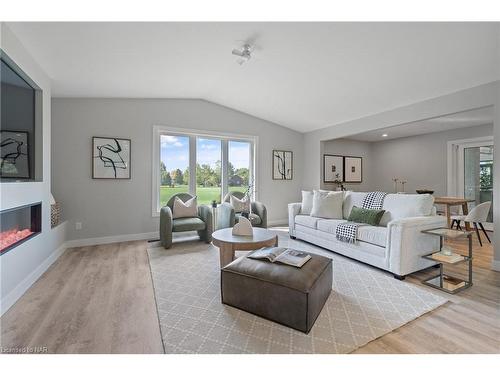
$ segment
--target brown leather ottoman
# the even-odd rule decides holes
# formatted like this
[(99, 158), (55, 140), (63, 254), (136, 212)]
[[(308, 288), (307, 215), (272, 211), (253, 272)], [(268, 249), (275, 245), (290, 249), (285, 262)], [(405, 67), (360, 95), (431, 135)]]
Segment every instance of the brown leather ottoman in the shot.
[(312, 258), (301, 268), (243, 257), (237, 259), (221, 269), (221, 289), (222, 303), (232, 306), (304, 332), (308, 334), (332, 290), (332, 259), (310, 253)]

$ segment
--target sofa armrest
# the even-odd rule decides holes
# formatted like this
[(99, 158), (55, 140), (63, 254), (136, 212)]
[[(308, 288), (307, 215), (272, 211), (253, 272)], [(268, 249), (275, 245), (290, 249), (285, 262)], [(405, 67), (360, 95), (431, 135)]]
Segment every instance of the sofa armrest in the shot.
[(214, 228), (214, 230), (233, 227), (235, 223), (235, 212), (233, 207), (230, 203), (224, 202), (217, 207), (217, 228)]
[(296, 216), (300, 213), (301, 207), (301, 203), (292, 203), (288, 204), (288, 213), (289, 231), (289, 235), (291, 236), (295, 236), (295, 216)]
[(198, 214), (201, 220), (205, 223), (206, 227), (207, 236), (209, 236), (210, 237), (213, 232), (213, 218), (212, 209), (210, 206), (206, 205), (202, 205), (198, 206)]
[(438, 236), (421, 233), (424, 230), (447, 226), (446, 218), (442, 216), (425, 216), (421, 217), (414, 217), (395, 220), (388, 223), (388, 248), (389, 270), (394, 274), (403, 276), (431, 266), (436, 263), (422, 258), (422, 256), (438, 250), (440, 241)]
[(259, 216), (261, 220), (261, 222), (260, 226), (264, 228), (267, 228), (267, 211), (266, 206), (262, 203), (257, 201), (253, 201), (252, 203), (251, 201), (251, 211)]
[(164, 248), (168, 248), (171, 246), (172, 242), (173, 217), (170, 207), (165, 206), (160, 209), (160, 226), (159, 230), (160, 234), (160, 239), (161, 243)]

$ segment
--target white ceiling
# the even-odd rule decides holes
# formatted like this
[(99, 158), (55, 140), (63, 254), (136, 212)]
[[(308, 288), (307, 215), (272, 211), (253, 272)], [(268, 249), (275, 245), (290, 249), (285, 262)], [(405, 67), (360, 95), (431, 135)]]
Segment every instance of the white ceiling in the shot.
[[(346, 137), (346, 139), (369, 142), (376, 142), (405, 137), (438, 132), (455, 129), (484, 125), (489, 124), (493, 124), (494, 110), (492, 106), (453, 114), (445, 116), (414, 122), (367, 132)], [(388, 134), (384, 138), (382, 134)]]
[[(115, 23), (8, 23), (9, 26), (53, 80), (53, 95), (59, 97), (133, 97), (200, 98), (224, 105), (302, 132), (306, 132), (496, 80), (496, 39), (499, 29), (497, 23)], [(258, 46), (252, 60), (242, 66), (237, 64), (230, 51), (249, 38)]]

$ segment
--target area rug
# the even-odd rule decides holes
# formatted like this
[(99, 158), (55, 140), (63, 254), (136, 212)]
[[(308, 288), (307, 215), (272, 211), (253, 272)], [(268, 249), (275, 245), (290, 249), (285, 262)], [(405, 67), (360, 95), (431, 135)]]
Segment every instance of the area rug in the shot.
[(348, 353), (444, 304), (447, 300), (423, 287), (396, 280), (384, 272), (301, 241), (290, 240), (286, 233), (278, 232), (280, 244), (330, 257), (333, 261), (333, 279), (332, 292), (314, 326), (308, 335), (220, 303), (220, 273), (218, 248), (198, 241), (176, 243), (169, 251), (159, 247), (148, 249), (162, 337), (165, 353)]

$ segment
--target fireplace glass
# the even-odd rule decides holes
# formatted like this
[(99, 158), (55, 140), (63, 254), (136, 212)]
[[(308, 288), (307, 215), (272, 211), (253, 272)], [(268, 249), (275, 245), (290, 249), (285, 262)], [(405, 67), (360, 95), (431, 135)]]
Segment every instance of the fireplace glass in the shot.
[(0, 256), (11, 250), (20, 244), (28, 240), (41, 232), (41, 202), (33, 204), (0, 211)]

